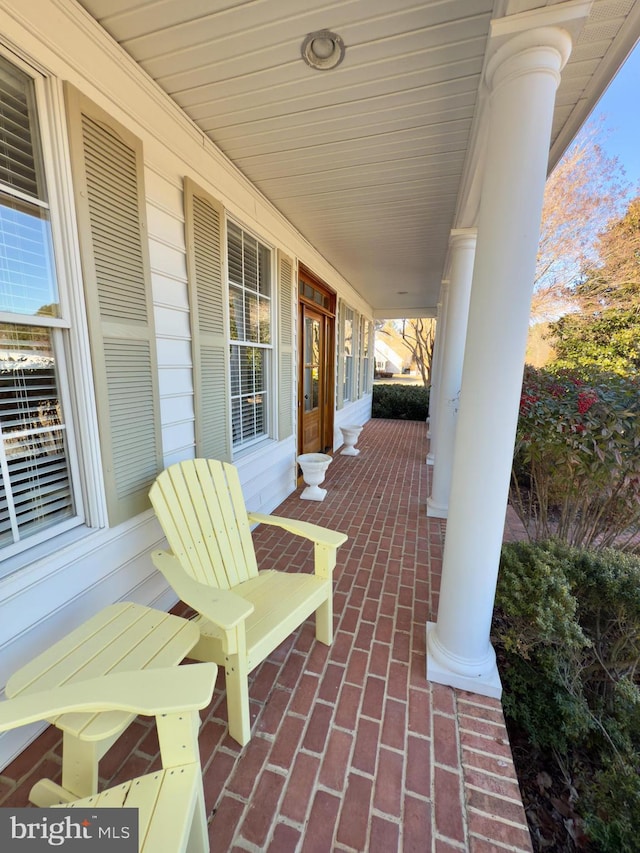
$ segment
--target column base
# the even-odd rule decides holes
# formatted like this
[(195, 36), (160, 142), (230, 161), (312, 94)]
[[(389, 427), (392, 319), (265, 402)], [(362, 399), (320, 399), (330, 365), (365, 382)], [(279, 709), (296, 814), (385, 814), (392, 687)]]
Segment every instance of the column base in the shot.
[(433, 622), (428, 622), (426, 627), (427, 649), (427, 657), (426, 676), (428, 681), (460, 689), (499, 700), (502, 694), (502, 686), (495, 662), (489, 671), (479, 676), (470, 676), (457, 673), (435, 660), (431, 653), (429, 643), (429, 635), (437, 624)]
[(432, 497), (428, 497), (426, 514), (428, 517), (443, 518), (443, 519), (448, 517), (448, 505), (440, 505), (433, 500)]
[(434, 465), (435, 459), (433, 452), (429, 452), (426, 458), (426, 464), (429, 465)]

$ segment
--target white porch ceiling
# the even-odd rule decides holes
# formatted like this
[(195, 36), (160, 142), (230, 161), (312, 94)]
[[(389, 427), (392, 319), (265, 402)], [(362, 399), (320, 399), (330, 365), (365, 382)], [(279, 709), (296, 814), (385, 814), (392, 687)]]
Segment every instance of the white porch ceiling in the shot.
[[(81, 4), (373, 307), (377, 317), (400, 317), (433, 312), (446, 266), (449, 231), (462, 223), (455, 217), (467, 204), (478, 154), (473, 147), (482, 97), (478, 98), (491, 19), (556, 4), (527, 0), (257, 0), (80, 0)], [(633, 0), (595, 0), (563, 77), (557, 99), (550, 164), (555, 164), (640, 35), (640, 3)], [(346, 59), (332, 72), (309, 69), (299, 52), (306, 34), (322, 29), (336, 31), (346, 43)]]

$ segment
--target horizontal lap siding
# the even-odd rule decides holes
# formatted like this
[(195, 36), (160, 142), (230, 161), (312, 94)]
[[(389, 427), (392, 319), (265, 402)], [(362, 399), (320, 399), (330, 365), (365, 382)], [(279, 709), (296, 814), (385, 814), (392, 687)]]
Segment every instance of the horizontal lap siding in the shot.
[(147, 193), (147, 209), (153, 296), (156, 325), (156, 342), (158, 358), (163, 455), (164, 466), (195, 456), (195, 422), (192, 371), (190, 318), (185, 257), (184, 222), (180, 176), (163, 174), (147, 162), (145, 173)]

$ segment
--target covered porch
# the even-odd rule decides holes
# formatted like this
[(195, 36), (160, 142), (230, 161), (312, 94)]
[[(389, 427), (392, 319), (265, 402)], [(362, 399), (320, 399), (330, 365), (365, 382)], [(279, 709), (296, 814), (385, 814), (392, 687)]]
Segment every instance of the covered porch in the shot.
[[(277, 508), (276, 514), (300, 518), (346, 532), (350, 540), (340, 548), (334, 588), (335, 639), (330, 649), (315, 642), (312, 623), (307, 622), (251, 675), (252, 740), (243, 750), (227, 735), (223, 672), (219, 674), (213, 703), (202, 715), (200, 746), (212, 851), (382, 851), (525, 851), (532, 850), (499, 701), (426, 681), (425, 623), (436, 619), (446, 521), (425, 515), (432, 469), (424, 463), (429, 448), (425, 423), (372, 419), (359, 437), (359, 457), (335, 455), (326, 475), (327, 497), (323, 503), (299, 501), (300, 489)], [(57, 729), (49, 728), (0, 775), (0, 806), (25, 806), (32, 783), (45, 776), (59, 781), (62, 744)], [(138, 717), (100, 763), (101, 787), (142, 774), (160, 763), (153, 721)], [(278, 529), (262, 527), (253, 532), (260, 564), (293, 571), (311, 571), (313, 546)]]

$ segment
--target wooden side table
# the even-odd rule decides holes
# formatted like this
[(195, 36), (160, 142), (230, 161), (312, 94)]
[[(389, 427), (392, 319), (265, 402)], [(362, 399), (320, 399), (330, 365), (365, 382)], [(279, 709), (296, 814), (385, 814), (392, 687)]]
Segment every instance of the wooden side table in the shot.
[[(11, 698), (118, 671), (131, 671), (177, 665), (184, 659), (199, 640), (199, 628), (188, 620), (137, 604), (125, 602), (108, 606), (13, 674), (6, 685), (6, 695)], [(39, 781), (32, 789), (29, 800), (37, 806), (44, 807), (96, 794), (98, 783), (98, 762), (136, 716), (120, 710), (94, 714), (84, 713), (63, 714), (49, 721), (63, 732), (62, 787), (47, 779)]]

